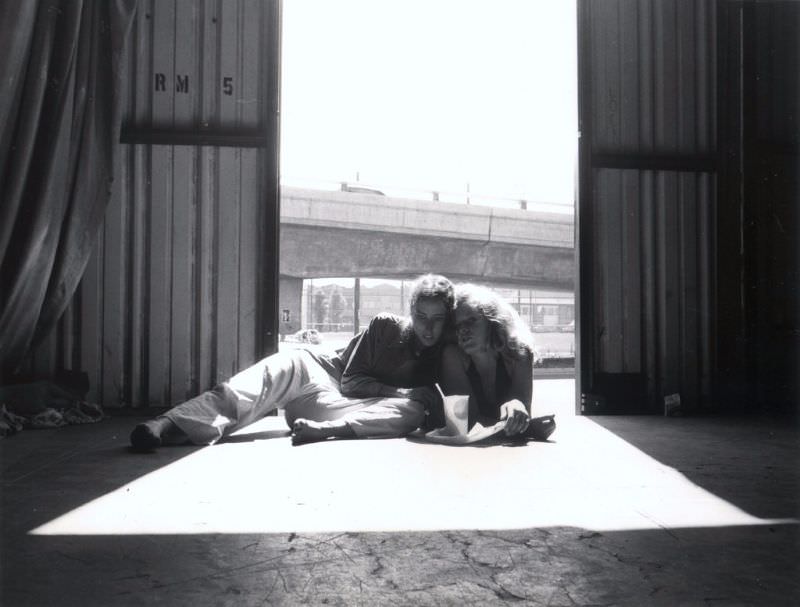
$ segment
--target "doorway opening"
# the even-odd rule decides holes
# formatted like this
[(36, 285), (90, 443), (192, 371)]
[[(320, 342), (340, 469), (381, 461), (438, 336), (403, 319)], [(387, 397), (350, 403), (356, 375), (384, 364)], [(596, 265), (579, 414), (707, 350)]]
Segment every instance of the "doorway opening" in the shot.
[[(324, 261), (308, 255), (302, 268), (281, 256), (281, 344), (341, 341), (366, 326), (383, 305), (392, 313), (405, 313), (404, 293), (412, 276), (430, 271), (445, 274), (456, 280), (483, 283), (500, 291), (529, 323), (536, 336), (538, 377), (573, 377), (575, 350), (574, 276), (529, 276), (524, 267), (504, 266), (504, 272), (428, 266), (431, 252), (424, 240), (504, 241), (519, 256), (536, 257), (554, 223), (563, 235), (547, 244), (563, 247), (574, 260), (575, 165), (577, 144), (577, 27), (575, 2), (510, 0), (494, 3), (414, 0), (391, 6), (366, 0), (305, 0), (283, 4), (281, 134), (282, 237), (328, 242)], [(355, 258), (333, 235), (350, 233), (350, 238), (390, 239), (389, 231), (410, 241), (396, 267)], [(442, 209), (450, 218), (433, 217)], [(402, 223), (410, 214), (418, 223)], [(518, 228), (502, 231), (503, 223)], [(527, 212), (525, 225), (518, 214)]]

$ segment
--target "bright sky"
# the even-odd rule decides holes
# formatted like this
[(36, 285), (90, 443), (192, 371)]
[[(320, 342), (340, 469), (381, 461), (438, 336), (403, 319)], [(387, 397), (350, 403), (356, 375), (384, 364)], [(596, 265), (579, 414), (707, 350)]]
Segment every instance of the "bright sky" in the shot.
[(576, 24), (574, 0), (285, 0), (283, 34), (282, 131), (281, 169), (285, 183), (305, 179), (355, 182), (357, 172), (361, 182), (381, 187), (464, 192), (469, 182), (471, 193), (572, 204), (577, 125)]

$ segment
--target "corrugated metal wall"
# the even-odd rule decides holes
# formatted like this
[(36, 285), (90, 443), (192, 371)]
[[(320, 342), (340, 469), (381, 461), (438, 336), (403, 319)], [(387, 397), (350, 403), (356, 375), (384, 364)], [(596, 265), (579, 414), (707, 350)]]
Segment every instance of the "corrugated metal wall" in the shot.
[[(141, 0), (131, 40), (128, 110), (122, 124), (128, 141), (148, 142), (121, 144), (123, 161), (102, 231), (76, 297), (51, 340), (36, 351), (35, 367), (63, 366), (89, 372), (92, 388), (91, 399), (107, 406), (177, 403), (192, 396), (257, 360), (273, 339), (270, 315), (273, 307), (263, 294), (278, 285), (268, 253), (274, 251), (278, 217), (277, 200), (276, 163), (279, 3), (256, 0)], [(263, 139), (266, 147), (241, 147), (231, 132)], [(197, 134), (216, 135), (221, 146), (201, 146)], [(187, 145), (156, 144), (180, 140)]]
[[(664, 395), (679, 392), (684, 404), (695, 405), (709, 396), (713, 359), (714, 251), (716, 180), (714, 165), (716, 116), (715, 81), (715, 0), (605, 0), (581, 2), (581, 95), (582, 169), (580, 218), (581, 298), (584, 314), (582, 347), (590, 366), (583, 369), (583, 392), (611, 390), (614, 376), (633, 385), (638, 382), (646, 396), (626, 405), (654, 409), (660, 406)], [(627, 389), (619, 395), (605, 395), (610, 400), (639, 396)]]
[(800, 2), (770, 2), (748, 7), (752, 31), (747, 37), (755, 56), (747, 64), (746, 83), (750, 97), (745, 120), (746, 161), (751, 167), (746, 192), (751, 203), (746, 210), (745, 220), (748, 257), (750, 308), (750, 342), (755, 390), (748, 396), (763, 406), (796, 409), (800, 406), (800, 241), (800, 47)]
[(689, 174), (673, 171), (606, 170), (597, 170), (595, 181), (597, 209), (596, 218), (595, 259), (597, 264), (595, 309), (596, 371), (600, 373), (644, 373), (648, 395), (680, 392), (684, 402), (696, 403), (700, 394), (708, 396), (711, 368), (713, 267), (712, 262), (714, 180), (707, 174)]

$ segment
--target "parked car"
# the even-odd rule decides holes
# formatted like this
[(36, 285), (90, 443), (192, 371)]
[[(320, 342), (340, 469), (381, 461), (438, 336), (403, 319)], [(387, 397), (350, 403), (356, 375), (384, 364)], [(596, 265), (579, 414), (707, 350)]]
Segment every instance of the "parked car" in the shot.
[(322, 338), (317, 329), (310, 328), (312, 329), (303, 329), (295, 333), (294, 337), (296, 341), (303, 343), (315, 344), (319, 344), (322, 342)]
[(565, 325), (561, 325), (558, 329), (562, 332), (574, 332), (575, 330), (575, 322), (574, 320), (569, 323)]

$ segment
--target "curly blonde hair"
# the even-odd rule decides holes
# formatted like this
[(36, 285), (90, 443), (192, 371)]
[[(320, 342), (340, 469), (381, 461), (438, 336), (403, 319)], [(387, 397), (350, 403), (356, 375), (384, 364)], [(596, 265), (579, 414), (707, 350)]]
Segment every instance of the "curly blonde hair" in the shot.
[(472, 310), (480, 313), (489, 321), (492, 332), (492, 346), (503, 355), (513, 358), (522, 358), (533, 353), (533, 336), (527, 325), (510, 303), (494, 291), (484, 286), (470, 283), (457, 284), (455, 290), (455, 307), (466, 306)]

